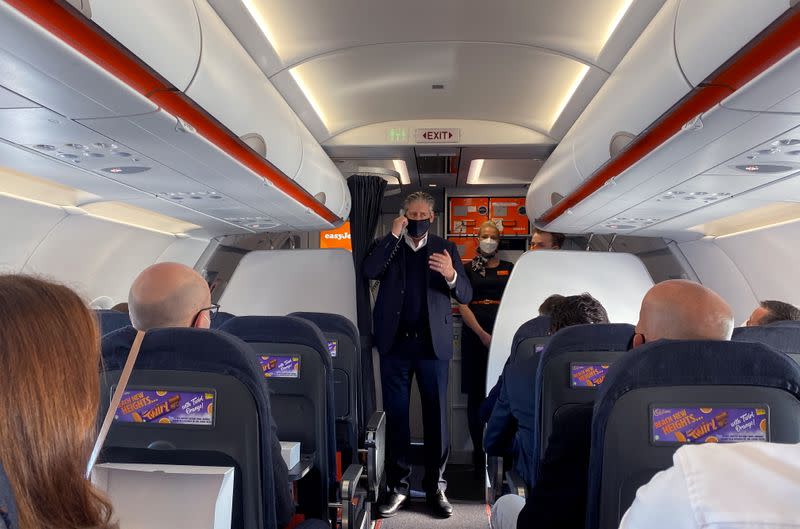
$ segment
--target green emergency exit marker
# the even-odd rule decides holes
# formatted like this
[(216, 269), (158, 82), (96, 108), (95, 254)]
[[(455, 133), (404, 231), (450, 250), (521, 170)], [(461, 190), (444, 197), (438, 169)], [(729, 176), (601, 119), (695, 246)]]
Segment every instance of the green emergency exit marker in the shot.
[(387, 132), (387, 140), (391, 143), (406, 143), (408, 136), (408, 130), (405, 128), (390, 128)]

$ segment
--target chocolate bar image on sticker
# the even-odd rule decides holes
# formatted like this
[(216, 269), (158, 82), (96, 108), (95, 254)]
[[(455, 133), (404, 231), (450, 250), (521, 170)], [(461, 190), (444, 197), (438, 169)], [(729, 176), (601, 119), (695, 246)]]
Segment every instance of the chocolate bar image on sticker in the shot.
[(137, 420), (137, 414), (131, 414), (135, 422), (150, 422), (165, 414), (175, 410), (179, 407), (181, 399), (180, 395), (174, 395), (164, 402), (142, 413), (138, 418), (142, 420)]

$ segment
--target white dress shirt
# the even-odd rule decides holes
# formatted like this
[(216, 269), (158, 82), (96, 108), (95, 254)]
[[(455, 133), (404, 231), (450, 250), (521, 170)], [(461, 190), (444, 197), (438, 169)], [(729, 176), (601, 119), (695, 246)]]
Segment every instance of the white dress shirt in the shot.
[[(428, 233), (426, 233), (416, 246), (413, 239), (407, 234), (404, 235), (404, 239), (407, 244), (412, 250), (412, 251), (417, 252), (423, 248), (426, 247), (428, 239)], [(454, 276), (452, 281), (446, 281), (449, 288), (451, 289), (455, 288), (457, 277), (457, 271), (454, 270)], [(394, 237), (398, 238), (397, 236)]]
[(789, 529), (800, 528), (800, 444), (784, 444), (757, 442), (731, 444), (708, 444), (683, 446), (673, 455), (674, 466), (655, 475), (650, 482), (639, 489), (633, 503), (622, 519), (620, 529)]

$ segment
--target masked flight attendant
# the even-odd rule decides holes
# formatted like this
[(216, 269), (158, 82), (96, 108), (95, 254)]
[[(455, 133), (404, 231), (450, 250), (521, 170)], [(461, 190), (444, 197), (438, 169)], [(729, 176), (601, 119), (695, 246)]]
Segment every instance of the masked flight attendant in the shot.
[(462, 364), (461, 391), (467, 395), (467, 412), (469, 429), (474, 448), (473, 461), (477, 473), (482, 474), (485, 461), (483, 450), (483, 426), (480, 419), (479, 409), (485, 393), (489, 345), (500, 302), (513, 266), (511, 262), (499, 260), (498, 253), (500, 234), (498, 227), (490, 220), (480, 225), (478, 254), (467, 268), (467, 274), (473, 290), (473, 301), (469, 304), (463, 304), (459, 306), (463, 320), (461, 348)]
[(394, 220), (391, 232), (378, 242), (362, 264), (367, 278), (380, 280), (380, 288), (373, 315), (375, 343), (381, 356), (380, 365), (383, 401), (387, 417), (387, 484), (391, 494), (378, 511), (384, 517), (394, 516), (410, 497), (410, 441), (409, 408), (412, 377), (416, 377), (421, 396), (424, 433), (424, 456), (425, 472), (423, 483), (428, 505), (436, 515), (446, 517), (452, 515), (452, 507), (445, 495), (446, 484), (443, 475), (449, 454), (449, 436), (447, 428), (447, 386), (453, 339), (451, 301), (451, 295), (460, 303), (468, 303), (472, 295), (472, 289), (454, 243), (429, 233), (434, 217), (434, 199), (428, 193), (418, 192), (408, 196), (404, 203), (405, 214)]

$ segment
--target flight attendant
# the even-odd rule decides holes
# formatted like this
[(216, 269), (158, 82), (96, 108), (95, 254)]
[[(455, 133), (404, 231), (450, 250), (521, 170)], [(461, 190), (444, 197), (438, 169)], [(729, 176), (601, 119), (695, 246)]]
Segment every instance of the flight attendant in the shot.
[(498, 252), (501, 234), (497, 226), (491, 220), (480, 225), (478, 253), (467, 268), (466, 272), (473, 290), (473, 300), (468, 304), (458, 305), (463, 319), (461, 348), (462, 364), (461, 391), (467, 395), (467, 412), (469, 429), (474, 448), (473, 461), (477, 473), (482, 473), (485, 463), (483, 448), (483, 426), (480, 419), (479, 409), (485, 393), (489, 345), (501, 298), (509, 279), (513, 264), (499, 259)]
[(387, 483), (390, 493), (387, 501), (378, 508), (383, 517), (394, 516), (410, 497), (410, 440), (409, 409), (412, 378), (416, 378), (421, 397), (424, 433), (424, 452), (425, 474), (422, 483), (430, 509), (438, 516), (445, 517), (452, 515), (452, 507), (445, 494), (446, 484), (443, 475), (449, 454), (449, 436), (447, 426), (447, 392), (449, 365), (453, 352), (451, 296), (461, 303), (470, 303), (472, 289), (454, 243), (429, 233), (434, 217), (434, 199), (428, 193), (418, 192), (408, 196), (404, 203), (404, 214), (394, 220), (391, 232), (378, 242), (363, 262), (365, 277), (381, 280), (373, 317), (375, 343), (381, 356), (380, 367), (384, 407), (387, 417)]

